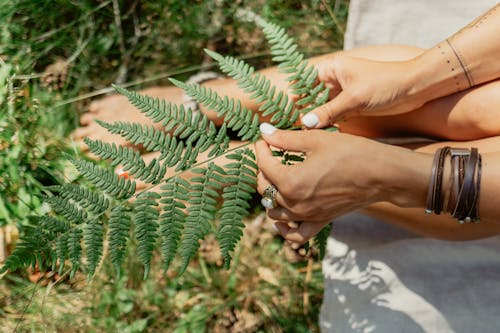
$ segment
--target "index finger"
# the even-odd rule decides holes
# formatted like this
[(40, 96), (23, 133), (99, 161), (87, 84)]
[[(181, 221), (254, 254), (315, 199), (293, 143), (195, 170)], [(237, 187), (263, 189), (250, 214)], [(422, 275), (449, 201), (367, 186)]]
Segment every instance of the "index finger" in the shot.
[(284, 180), (282, 179), (287, 178), (287, 174), (289, 170), (289, 167), (283, 165), (277, 158), (273, 156), (272, 152), (268, 144), (264, 140), (260, 140), (255, 143), (256, 158), (258, 166), (260, 171), (279, 189), (279, 184)]

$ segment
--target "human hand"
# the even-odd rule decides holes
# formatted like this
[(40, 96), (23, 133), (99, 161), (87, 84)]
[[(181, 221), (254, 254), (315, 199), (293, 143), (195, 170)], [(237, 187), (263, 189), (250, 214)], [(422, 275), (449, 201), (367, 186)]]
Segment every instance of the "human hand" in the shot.
[(427, 101), (420, 97), (412, 95), (413, 79), (412, 75), (415, 65), (413, 60), (405, 61), (384, 62), (352, 57), (340, 53), (332, 58), (328, 58), (316, 64), (318, 71), (318, 79), (331, 89), (330, 101), (307, 114), (302, 119), (302, 123), (309, 128), (321, 128), (333, 124), (341, 118), (360, 115), (369, 116), (378, 116), (405, 113), (420, 107)]
[[(390, 147), (367, 139), (346, 134), (315, 130), (307, 131), (287, 131), (279, 130), (268, 124), (261, 124), (264, 141), (256, 142), (256, 154), (260, 171), (258, 175), (258, 191), (262, 194), (267, 187), (274, 183), (278, 190), (276, 198), (278, 208), (268, 209), (268, 216), (282, 222), (276, 225), (280, 233), (284, 238), (294, 242), (303, 243), (320, 231), (322, 227), (336, 217), (382, 199), (385, 189), (378, 176), (387, 172), (385, 155)], [(270, 146), (285, 150), (305, 153), (305, 161), (293, 165), (283, 165), (272, 153)], [(298, 228), (291, 228), (286, 224), (291, 221), (303, 221)]]

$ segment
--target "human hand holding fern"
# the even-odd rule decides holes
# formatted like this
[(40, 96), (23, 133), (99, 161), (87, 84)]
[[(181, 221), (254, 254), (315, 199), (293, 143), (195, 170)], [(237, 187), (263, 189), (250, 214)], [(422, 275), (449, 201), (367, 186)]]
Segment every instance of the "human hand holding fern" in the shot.
[(353, 57), (342, 52), (331, 58), (327, 59), (316, 64), (318, 68), (318, 79), (330, 89), (330, 101), (318, 107), (307, 115), (303, 117), (302, 122), (307, 128), (321, 128), (332, 125), (341, 119), (356, 116), (383, 116), (404, 113), (414, 110), (423, 105), (427, 101), (419, 97), (410, 96), (413, 80), (412, 74), (414, 70), (412, 61), (384, 62)]
[[(261, 127), (264, 141), (259, 141), (255, 144), (257, 160), (259, 168), (258, 181), (258, 192), (262, 194), (272, 183), (278, 190), (276, 200), (278, 207), (268, 210), (268, 216), (281, 222), (277, 226), (282, 236), (288, 240), (300, 243), (306, 242), (333, 219), (342, 215), (365, 207), (376, 202), (389, 202), (404, 207), (418, 207), (424, 205), (432, 157), (402, 148), (383, 144), (366, 138), (346, 134), (315, 130), (305, 131), (287, 131), (279, 130), (267, 124)], [(284, 150), (305, 153), (305, 161), (293, 165), (283, 165), (280, 160), (273, 156), (271, 147)], [(286, 223), (301, 220), (301, 225), (296, 228), (289, 228)]]

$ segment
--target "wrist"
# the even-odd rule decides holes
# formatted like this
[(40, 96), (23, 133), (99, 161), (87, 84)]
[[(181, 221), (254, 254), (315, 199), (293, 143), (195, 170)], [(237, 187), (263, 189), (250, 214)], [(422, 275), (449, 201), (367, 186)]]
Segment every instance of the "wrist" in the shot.
[(425, 154), (412, 151), (404, 148), (393, 146), (387, 146), (386, 153), (378, 155), (380, 166), (377, 170), (375, 184), (378, 194), (377, 201), (382, 202), (389, 202), (400, 207), (424, 207), (426, 200), (432, 162), (432, 156)]
[(470, 76), (464, 69), (464, 65), (463, 61), (455, 47), (447, 39), (434, 47), (426, 51), (417, 57), (408, 61), (408, 75), (409, 87), (408, 92), (409, 98), (422, 101), (422, 104), (435, 99), (470, 88), (472, 84)]

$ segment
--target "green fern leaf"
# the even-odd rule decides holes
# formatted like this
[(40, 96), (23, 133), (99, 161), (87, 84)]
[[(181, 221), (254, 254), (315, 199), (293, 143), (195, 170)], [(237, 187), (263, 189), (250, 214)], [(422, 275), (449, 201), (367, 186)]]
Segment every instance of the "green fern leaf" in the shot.
[(138, 110), (155, 122), (160, 123), (165, 131), (172, 132), (172, 135), (198, 148), (202, 152), (206, 151), (212, 143), (213, 139), (221, 135), (217, 131), (213, 122), (209, 121), (206, 115), (199, 112), (195, 113), (190, 109), (185, 109), (183, 105), (178, 106), (158, 99), (132, 92), (115, 85), (113, 87), (120, 93), (126, 96), (132, 104), (138, 108)]
[(119, 176), (113, 171), (106, 170), (98, 166), (91, 162), (83, 160), (71, 159), (71, 161), (79, 172), (84, 177), (98, 188), (112, 196), (121, 199), (130, 197), (135, 193), (136, 183)]
[(321, 261), (324, 257), (326, 252), (327, 240), (330, 234), (332, 226), (332, 224), (329, 224), (324, 227), (323, 227), (319, 233), (315, 236), (314, 241), (319, 250), (319, 257)]
[(324, 83), (317, 83), (318, 70), (313, 66), (308, 65), (308, 61), (304, 60), (304, 55), (297, 50), (298, 48), (293, 39), (287, 35), (285, 29), (276, 24), (268, 22), (257, 16), (254, 21), (262, 28), (267, 40), (271, 45), (271, 53), (273, 56), (273, 60), (279, 63), (278, 68), (280, 72), (293, 74), (286, 79), (293, 83), (290, 87), (293, 93), (301, 97), (296, 103), (296, 105), (305, 107), (300, 112), (306, 113), (325, 103), (328, 99), (329, 95), (329, 89), (324, 87)]
[(160, 195), (154, 192), (143, 192), (137, 196), (137, 199), (134, 204), (134, 215), (133, 219), (135, 226), (135, 233), (138, 244), (138, 256), (144, 267), (144, 278), (147, 278), (149, 272), (151, 260), (157, 237), (159, 210), (157, 209), (158, 203), (157, 201), (160, 197)]
[(240, 150), (226, 156), (228, 158), (237, 162), (225, 165), (225, 171), (227, 175), (225, 178), (230, 185), (224, 188), (223, 195), (224, 202), (220, 211), (221, 215), (220, 225), (217, 236), (226, 268), (229, 268), (231, 257), (229, 253), (234, 250), (236, 244), (240, 239), (243, 234), (242, 230), (244, 226), (242, 219), (249, 214), (250, 206), (248, 202), (251, 199), (256, 187), (256, 174), (257, 166), (255, 163), (255, 157), (253, 153), (250, 149)]
[(164, 265), (164, 270), (167, 271), (177, 251), (178, 246), (184, 226), (186, 215), (183, 210), (186, 208), (185, 202), (189, 200), (188, 193), (189, 183), (185, 180), (179, 177), (172, 177), (161, 188), (162, 191), (160, 203), (162, 204), (162, 213), (160, 216), (160, 228), (159, 232), (162, 237), (162, 245), (161, 249)]
[(55, 237), (51, 237), (51, 233), (45, 233), (39, 226), (27, 225), (23, 227), (24, 233), (16, 244), (16, 246), (14, 250), (6, 260), (0, 270), (0, 274), (10, 271), (12, 272), (25, 267), (32, 267), (33, 269), (38, 265), (39, 270), (43, 270), (47, 263), (53, 265), (56, 255), (51, 246)]
[(39, 216), (41, 217), (36, 217), (35, 219), (40, 227), (44, 232), (44, 233), (48, 233), (52, 235), (52, 236), (65, 232), (70, 229), (70, 224), (66, 221), (57, 218), (52, 216)]
[(70, 278), (72, 278), (78, 269), (80, 265), (80, 261), (82, 254), (81, 242), (82, 236), (82, 230), (74, 228), (69, 231), (67, 242), (68, 246), (68, 257), (72, 265), (72, 269), (70, 273)]
[(220, 195), (218, 191), (221, 189), (221, 183), (225, 182), (223, 169), (211, 162), (207, 168), (196, 168), (191, 171), (199, 175), (190, 179), (190, 190), (188, 204), (188, 215), (186, 219), (183, 238), (182, 237), (180, 252), (182, 259), (182, 266), (180, 270), (180, 275), (185, 271), (189, 262), (197, 251), (199, 247), (199, 240), (201, 240), (210, 232), (210, 221), (214, 221), (216, 209), (217, 200)]
[(118, 275), (120, 274), (120, 267), (123, 261), (125, 255), (127, 240), (129, 236), (131, 221), (128, 208), (120, 205), (114, 207), (111, 211), (108, 226), (109, 224), (108, 236), (109, 250), (111, 261), (115, 267)]
[(250, 97), (258, 103), (262, 103), (259, 109), (263, 116), (267, 116), (272, 115), (271, 122), (276, 123), (276, 127), (285, 128), (292, 126), (298, 120), (298, 113), (294, 107), (294, 103), (284, 91), (276, 92), (276, 87), (272, 86), (270, 81), (262, 75), (258, 73), (254, 73), (254, 69), (243, 61), (229, 56), (225, 57), (213, 51), (205, 50), (206, 53), (218, 62), (222, 71), (234, 79), (238, 81), (238, 86), (246, 92), (252, 94)]
[(58, 193), (61, 198), (74, 200), (76, 202), (83, 208), (88, 209), (95, 214), (99, 214), (105, 211), (109, 206), (109, 200), (105, 196), (100, 193), (96, 191), (92, 191), (87, 188), (86, 187), (68, 183), (66, 184), (46, 187), (50, 190)]
[(196, 84), (187, 84), (171, 78), (169, 79), (172, 83), (185, 91), (188, 95), (196, 100), (209, 109), (216, 110), (218, 117), (224, 117), (224, 121), (227, 125), (228, 128), (234, 131), (238, 131), (237, 135), (242, 141), (250, 140), (254, 141), (260, 137), (259, 126), (259, 117), (250, 110), (241, 106), (241, 102), (225, 96), (224, 98), (220, 97), (216, 92), (209, 88)]
[(93, 276), (102, 256), (103, 250), (103, 244), (104, 230), (102, 225), (99, 220), (93, 219), (85, 225), (83, 236), (86, 250), (87, 265), (88, 269), (88, 273), (89, 277)]
[(118, 146), (114, 143), (110, 144), (102, 141), (94, 141), (86, 137), (84, 141), (87, 145), (92, 153), (105, 160), (110, 158), (112, 161), (110, 166), (115, 167), (121, 164), (123, 169), (136, 178), (155, 185), (161, 181), (166, 172), (166, 168), (165, 165), (160, 165), (156, 159), (153, 159), (147, 166), (144, 162), (139, 151), (129, 147)]
[[(153, 126), (134, 123), (121, 122), (109, 123), (103, 122), (105, 121), (95, 120), (98, 124), (113, 134), (118, 134), (134, 145), (141, 145), (148, 151), (159, 151), (161, 154), (158, 160), (163, 160), (169, 153), (169, 152), (175, 148), (171, 146), (171, 136), (160, 130), (154, 128)], [(175, 142), (174, 146), (178, 145)]]
[(81, 209), (78, 205), (72, 202), (67, 198), (55, 196), (53, 197), (45, 197), (45, 201), (50, 204), (54, 211), (68, 220), (74, 223), (79, 224), (84, 222), (87, 217), (86, 211)]
[(63, 267), (64, 269), (66, 259), (68, 258), (69, 252), (68, 246), (69, 236), (68, 232), (65, 232), (57, 237), (56, 242), (56, 250), (57, 258), (59, 262), (59, 268), (58, 272), (60, 276), (63, 272)]

